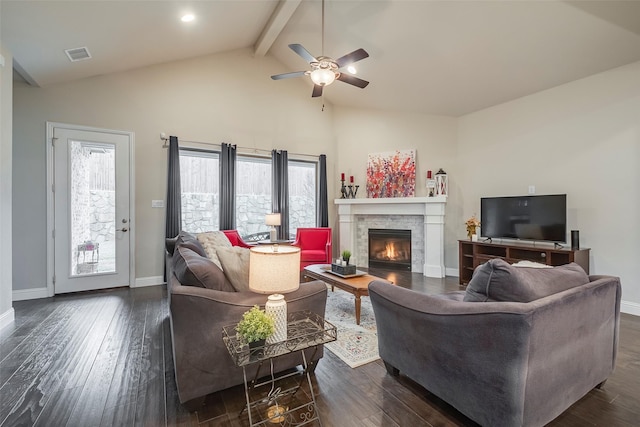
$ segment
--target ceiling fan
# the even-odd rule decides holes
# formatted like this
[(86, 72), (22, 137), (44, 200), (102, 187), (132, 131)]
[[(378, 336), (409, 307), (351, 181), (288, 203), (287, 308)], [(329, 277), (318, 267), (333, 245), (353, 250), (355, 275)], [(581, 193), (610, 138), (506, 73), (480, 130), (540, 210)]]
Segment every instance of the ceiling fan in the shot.
[[(300, 44), (289, 44), (288, 46), (311, 66), (311, 70), (286, 73), (271, 76), (272, 80), (277, 80), (296, 77), (309, 76), (314, 84), (312, 93), (312, 97), (318, 97), (322, 95), (324, 87), (332, 83), (337, 80), (353, 85), (360, 88), (365, 88), (369, 82), (349, 74), (341, 73), (340, 69), (370, 56), (364, 49), (360, 48), (335, 60), (329, 57), (323, 55), (316, 58), (312, 55)], [(322, 51), (324, 54), (324, 0), (322, 2)]]

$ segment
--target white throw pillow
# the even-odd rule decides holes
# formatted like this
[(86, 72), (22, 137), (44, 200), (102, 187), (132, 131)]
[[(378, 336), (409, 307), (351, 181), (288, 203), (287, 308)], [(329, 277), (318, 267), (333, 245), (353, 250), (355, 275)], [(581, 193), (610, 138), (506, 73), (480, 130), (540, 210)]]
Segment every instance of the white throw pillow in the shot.
[(213, 262), (220, 268), (224, 270), (217, 254), (217, 249), (221, 247), (230, 247), (232, 246), (226, 235), (221, 231), (212, 231), (210, 232), (197, 233), (196, 237), (203, 247), (209, 259)]
[(249, 283), (250, 249), (239, 247), (219, 247), (217, 250), (217, 254), (223, 267), (224, 274), (237, 292), (249, 291)]
[(538, 268), (553, 268), (553, 266), (548, 265), (531, 261), (526, 260), (522, 260), (518, 262), (513, 264), (511, 264), (515, 267), (519, 267)]

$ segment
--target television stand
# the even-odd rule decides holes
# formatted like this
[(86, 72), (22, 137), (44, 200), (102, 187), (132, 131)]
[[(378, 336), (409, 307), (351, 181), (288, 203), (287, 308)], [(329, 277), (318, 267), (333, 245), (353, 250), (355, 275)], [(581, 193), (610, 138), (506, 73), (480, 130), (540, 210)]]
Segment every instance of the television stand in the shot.
[(524, 243), (501, 244), (464, 240), (459, 240), (459, 284), (467, 285), (476, 267), (491, 259), (500, 258), (508, 262), (513, 263), (524, 260), (536, 262), (552, 266), (557, 266), (575, 262), (579, 265), (589, 274), (589, 248), (572, 249), (553, 247), (537, 247)]

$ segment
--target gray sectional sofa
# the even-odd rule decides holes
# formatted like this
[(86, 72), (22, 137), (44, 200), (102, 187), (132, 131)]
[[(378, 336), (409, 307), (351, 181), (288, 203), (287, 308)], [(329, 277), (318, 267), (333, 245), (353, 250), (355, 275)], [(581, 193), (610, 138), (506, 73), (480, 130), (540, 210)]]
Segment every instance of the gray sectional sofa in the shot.
[(617, 352), (621, 293), (619, 278), (606, 276), (589, 276), (576, 264), (548, 269), (514, 267), (497, 258), (477, 268), (467, 290), (439, 295), (427, 295), (382, 282), (371, 282), (369, 292), (376, 318), (380, 355), (391, 375), (404, 374), (454, 407), (469, 418), (484, 426), (542, 426), (555, 418), (595, 387), (600, 386), (613, 371)]
[[(236, 279), (232, 280), (213, 262), (209, 259), (202, 245), (193, 235), (182, 231), (176, 239), (167, 239), (167, 283), (169, 300), (171, 335), (176, 382), (180, 401), (191, 410), (198, 408), (208, 394), (244, 383), (242, 368), (236, 367), (222, 340), (222, 327), (237, 323), (245, 312), (255, 305), (264, 306), (268, 296), (245, 290), (237, 291), (233, 286), (245, 286)], [(289, 312), (308, 310), (324, 317), (327, 294), (326, 285), (321, 282), (302, 283), (298, 290), (285, 295)], [(302, 363), (299, 353), (278, 357), (274, 362), (275, 373), (292, 368)], [(312, 369), (323, 354), (323, 349), (321, 345), (316, 353), (311, 349), (306, 351), (307, 360), (311, 361)], [(256, 369), (254, 364), (246, 370), (252, 379)], [(263, 366), (262, 374), (268, 373)]]

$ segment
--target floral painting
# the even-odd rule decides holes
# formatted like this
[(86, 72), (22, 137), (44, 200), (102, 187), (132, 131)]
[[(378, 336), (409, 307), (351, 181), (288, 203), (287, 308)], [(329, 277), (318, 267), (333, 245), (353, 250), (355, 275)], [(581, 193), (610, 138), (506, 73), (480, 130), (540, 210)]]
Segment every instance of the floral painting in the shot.
[(411, 197), (415, 196), (416, 169), (415, 162), (415, 150), (398, 150), (394, 152), (379, 153), (369, 154), (368, 158), (367, 173), (367, 180), (366, 189), (368, 198), (380, 198)]

